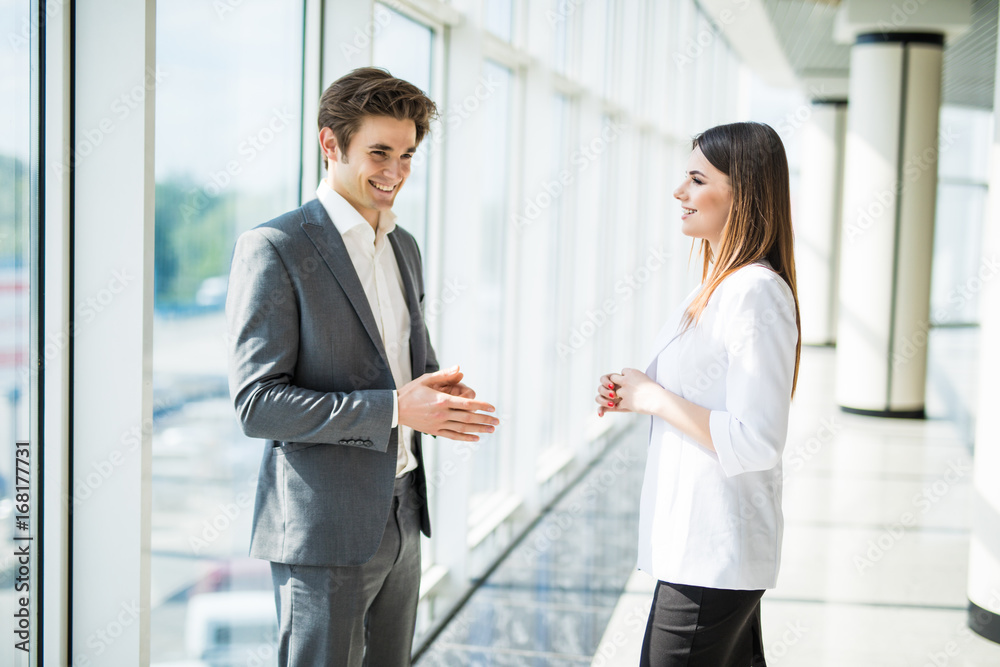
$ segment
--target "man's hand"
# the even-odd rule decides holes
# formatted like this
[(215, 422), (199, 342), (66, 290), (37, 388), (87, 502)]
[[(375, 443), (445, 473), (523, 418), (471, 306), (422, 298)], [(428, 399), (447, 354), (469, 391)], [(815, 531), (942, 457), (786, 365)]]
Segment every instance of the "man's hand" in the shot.
[(428, 378), (430, 387), (436, 390), (455, 396), (472, 399), (476, 398), (476, 392), (466, 385), (461, 382), (464, 376), (460, 371), (459, 366), (434, 373), (430, 374), (426, 374), (422, 377)]
[(398, 422), (419, 432), (464, 441), (479, 441), (478, 433), (492, 433), (499, 422), (496, 418), (479, 412), (494, 412), (495, 408), (487, 403), (474, 400), (475, 392), (460, 381), (463, 377), (457, 365), (453, 368), (426, 374), (408, 383), (398, 390)]

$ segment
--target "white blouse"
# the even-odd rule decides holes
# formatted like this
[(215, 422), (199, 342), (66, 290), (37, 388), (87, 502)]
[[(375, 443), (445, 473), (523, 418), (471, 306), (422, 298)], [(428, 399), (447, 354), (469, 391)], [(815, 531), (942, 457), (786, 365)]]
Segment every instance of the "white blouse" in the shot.
[(657, 416), (652, 418), (649, 449), (641, 498), (638, 568), (665, 582), (724, 589), (756, 590), (775, 587), (779, 565), (783, 525), (781, 506), (782, 474), (781, 458), (787, 431), (797, 338), (794, 300), (790, 288), (766, 261), (741, 268), (724, 280), (712, 295), (697, 326), (679, 334), (684, 311), (702, 288), (696, 288), (671, 316), (656, 340), (653, 360), (646, 373), (666, 389), (710, 410), (710, 430), (716, 453), (706, 449)]

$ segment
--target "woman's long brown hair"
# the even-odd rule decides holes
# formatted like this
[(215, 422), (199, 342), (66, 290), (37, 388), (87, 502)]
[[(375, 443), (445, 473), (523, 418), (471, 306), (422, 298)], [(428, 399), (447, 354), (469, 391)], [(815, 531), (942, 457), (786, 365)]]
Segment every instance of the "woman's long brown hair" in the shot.
[(721, 235), (718, 258), (713, 257), (709, 242), (702, 239), (701, 248), (703, 257), (702, 290), (687, 308), (685, 322), (687, 326), (697, 323), (711, 296), (725, 278), (746, 265), (765, 259), (790, 288), (794, 299), (796, 324), (799, 336), (796, 346), (796, 357), (792, 391), (793, 397), (797, 381), (801, 348), (801, 331), (795, 273), (788, 164), (782, 142), (776, 132), (765, 123), (741, 122), (714, 127), (695, 137), (691, 149), (699, 148), (710, 163), (729, 178), (732, 189), (732, 202), (728, 218)]

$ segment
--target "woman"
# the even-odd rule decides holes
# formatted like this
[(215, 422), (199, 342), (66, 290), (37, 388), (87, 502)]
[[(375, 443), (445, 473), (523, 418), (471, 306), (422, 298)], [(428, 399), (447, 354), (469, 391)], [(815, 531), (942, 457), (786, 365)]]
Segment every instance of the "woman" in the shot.
[(641, 665), (727, 667), (765, 664), (760, 629), (760, 600), (764, 589), (775, 587), (782, 535), (781, 492), (781, 456), (786, 436), (790, 403), (797, 380), (800, 346), (787, 161), (780, 138), (769, 125), (738, 123), (712, 128), (695, 138), (684, 180), (674, 193), (682, 207), (682, 233), (700, 240), (704, 259), (702, 282), (674, 312), (656, 340), (653, 360), (645, 374), (633, 368), (602, 376), (597, 399), (600, 412), (633, 412), (652, 415), (650, 443), (640, 509), (639, 568), (658, 579), (643, 644)]

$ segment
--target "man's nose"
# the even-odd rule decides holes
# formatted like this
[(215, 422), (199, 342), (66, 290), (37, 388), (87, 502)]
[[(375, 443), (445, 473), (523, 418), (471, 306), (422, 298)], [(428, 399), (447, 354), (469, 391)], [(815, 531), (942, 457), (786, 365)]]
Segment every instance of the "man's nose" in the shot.
[(405, 173), (402, 158), (394, 158), (386, 162), (384, 171), (387, 175), (395, 179), (399, 179), (401, 175)]

